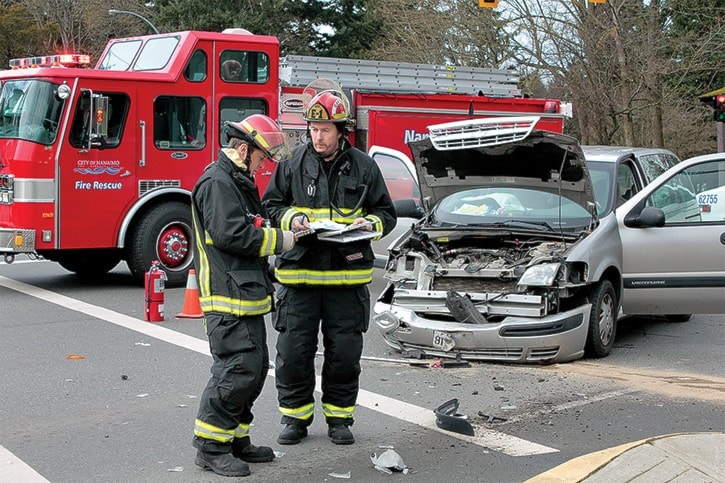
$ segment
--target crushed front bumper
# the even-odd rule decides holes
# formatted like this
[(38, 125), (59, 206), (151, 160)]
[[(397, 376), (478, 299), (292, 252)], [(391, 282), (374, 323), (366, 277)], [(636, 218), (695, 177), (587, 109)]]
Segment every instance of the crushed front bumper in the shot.
[(588, 330), (591, 304), (585, 304), (568, 311), (537, 318), (532, 317), (510, 316), (499, 322), (491, 322), (480, 324), (461, 323), (427, 319), (418, 315), (412, 310), (378, 301), (375, 305), (373, 318), (387, 344), (398, 351), (419, 350), (430, 356), (516, 363), (554, 363), (570, 361), (583, 357)]

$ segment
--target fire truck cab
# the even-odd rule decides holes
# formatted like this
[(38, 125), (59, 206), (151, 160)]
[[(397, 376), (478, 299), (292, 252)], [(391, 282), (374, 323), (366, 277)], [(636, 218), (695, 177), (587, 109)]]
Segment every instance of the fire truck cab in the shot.
[(214, 160), (223, 143), (224, 121), (238, 121), (255, 112), (275, 116), (278, 111), (278, 81), (279, 45), (276, 38), (239, 32), (211, 33), (191, 31), (111, 40), (93, 69), (83, 68), (81, 56), (21, 59), (11, 62), (12, 70), (0, 71), (0, 251), (9, 263), (20, 252), (59, 262), (65, 269), (87, 277), (104, 274), (124, 259), (138, 282), (156, 259), (167, 273), (169, 285), (183, 284), (192, 262), (190, 192), (205, 166)]

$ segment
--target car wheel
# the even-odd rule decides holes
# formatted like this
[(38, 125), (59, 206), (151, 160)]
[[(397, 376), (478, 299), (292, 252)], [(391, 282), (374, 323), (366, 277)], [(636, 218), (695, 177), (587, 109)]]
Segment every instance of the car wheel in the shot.
[(192, 267), (193, 255), (191, 244), (192, 236), (191, 208), (182, 202), (167, 202), (152, 208), (140, 221), (132, 235), (127, 262), (132, 273), (139, 283), (143, 283), (145, 274), (149, 269), (153, 260), (159, 260), (161, 269), (166, 273), (166, 287), (182, 287), (188, 276), (188, 269)]
[(692, 315), (693, 314), (669, 314), (665, 316), (668, 322), (679, 323), (687, 322), (691, 319)]
[(589, 301), (592, 305), (590, 316), (588, 335), (585, 351), (588, 356), (601, 358), (607, 356), (610, 352), (612, 348), (616, 334), (618, 307), (618, 303), (616, 293), (612, 284), (607, 280), (601, 280), (593, 289), (589, 296)]

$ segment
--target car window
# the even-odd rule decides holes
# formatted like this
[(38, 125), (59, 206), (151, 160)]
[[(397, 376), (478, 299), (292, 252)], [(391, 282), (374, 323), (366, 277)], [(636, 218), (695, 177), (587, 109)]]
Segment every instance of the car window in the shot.
[(600, 168), (594, 163), (590, 163), (589, 170), (594, 191), (597, 208), (597, 215), (600, 216), (609, 211), (612, 192), (612, 172)]
[(725, 201), (721, 201), (725, 193), (725, 161), (712, 161), (693, 166), (674, 176), (652, 193), (648, 198), (647, 203), (660, 209), (664, 212), (666, 225), (719, 221), (725, 221)]
[(420, 193), (417, 182), (407, 167), (403, 163), (402, 159), (382, 153), (376, 153), (374, 158), (380, 169), (392, 200), (409, 199), (416, 199), (420, 198)]
[(725, 223), (725, 161), (714, 161), (697, 166), (697, 170), (693, 170), (692, 182), (694, 183), (697, 193), (697, 200), (700, 210), (700, 220), (703, 222), (714, 222)]
[(677, 157), (667, 154), (660, 153), (656, 154), (643, 155), (639, 157), (640, 163), (645, 174), (648, 183), (652, 182), (654, 179), (658, 177), (668, 169), (678, 163), (679, 161)]
[(638, 192), (640, 188), (635, 172), (634, 168), (630, 162), (624, 162), (617, 167), (617, 205), (631, 198), (634, 194)]

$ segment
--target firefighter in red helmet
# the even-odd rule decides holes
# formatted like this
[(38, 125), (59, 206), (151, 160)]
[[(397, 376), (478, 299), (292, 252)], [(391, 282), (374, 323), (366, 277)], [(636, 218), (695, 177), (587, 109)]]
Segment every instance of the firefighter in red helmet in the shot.
[[(363, 333), (368, 329), (370, 306), (368, 285), (372, 280), (374, 255), (368, 238), (345, 244), (326, 241), (313, 235), (302, 236), (291, 251), (276, 257), (275, 276), (281, 285), (278, 294), (278, 309), (273, 317), (277, 332), (276, 381), (279, 407), (285, 427), (276, 441), (281, 444), (296, 444), (306, 436), (315, 412), (315, 357), (320, 329), (324, 346), (321, 405), (331, 441), (336, 444), (350, 444), (355, 442), (351, 429), (359, 387), (360, 361), (363, 345)], [(331, 221), (347, 225), (360, 225), (360, 230), (372, 230), (375, 240), (386, 234), (395, 226), (396, 214), (381, 173), (374, 160), (351, 146), (346, 136), (350, 118), (350, 107), (346, 96), (334, 82), (321, 79), (307, 87), (303, 95), (304, 117), (308, 123), (309, 143), (295, 150), (290, 161), (277, 167), (262, 199), (275, 225), (284, 230), (301, 231), (318, 221)]]
[(264, 315), (272, 310), (274, 286), (268, 274), (268, 255), (278, 255), (294, 246), (295, 237), (291, 231), (269, 227), (253, 176), (267, 158), (283, 161), (289, 154), (285, 135), (273, 120), (261, 114), (255, 114), (237, 123), (226, 123), (228, 146), (220, 150), (217, 161), (209, 165), (196, 183), (192, 193), (192, 215), (194, 230), (194, 261), (206, 331), (213, 360), (210, 379), (202, 395), (194, 427), (193, 447), (197, 448), (196, 465), (224, 476), (245, 476), (251, 473), (246, 462), (266, 462), (275, 458), (271, 447), (253, 445), (250, 441), (249, 430), (253, 417), (251, 410), (265, 383), (269, 362)]

